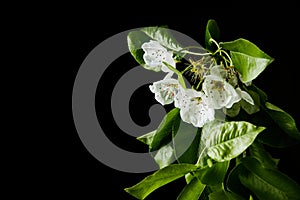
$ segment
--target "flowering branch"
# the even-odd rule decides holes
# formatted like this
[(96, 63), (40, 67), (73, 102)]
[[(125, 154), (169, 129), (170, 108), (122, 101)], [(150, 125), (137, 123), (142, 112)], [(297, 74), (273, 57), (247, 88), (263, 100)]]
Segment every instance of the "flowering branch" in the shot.
[[(298, 143), (300, 139), (300, 134), (297, 128), (295, 120), (286, 112), (269, 102), (267, 95), (252, 82), (257, 78), (274, 59), (268, 55), (250, 41), (242, 38), (228, 42), (218, 42), (219, 29), (215, 20), (209, 20), (206, 27), (205, 38), (206, 48), (196, 46), (182, 47), (166, 29), (159, 27), (148, 27), (128, 34), (128, 46), (132, 55), (140, 65), (149, 70), (166, 74), (164, 79), (153, 83), (149, 87), (158, 103), (164, 106), (173, 104), (173, 109), (168, 112), (156, 130), (137, 138), (137, 139), (149, 146), (149, 151), (160, 168), (154, 173), (133, 186), (124, 189), (125, 191), (138, 199), (144, 199), (158, 188), (183, 176), (186, 181), (186, 185), (178, 195), (178, 199), (200, 200), (205, 199), (227, 199), (231, 200), (266, 199), (299, 199), (300, 193), (300, 186), (294, 181), (281, 172), (277, 167), (278, 159), (273, 157), (264, 147), (268, 146), (274, 148), (282, 148)], [(190, 49), (200, 50), (205, 52), (194, 52)], [(190, 55), (199, 56), (197, 59), (189, 57)]]

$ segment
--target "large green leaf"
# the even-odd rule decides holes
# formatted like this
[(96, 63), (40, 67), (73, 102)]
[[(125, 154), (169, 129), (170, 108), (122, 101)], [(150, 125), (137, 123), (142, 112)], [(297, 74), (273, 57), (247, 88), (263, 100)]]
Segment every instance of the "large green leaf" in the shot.
[(172, 140), (172, 129), (174, 122), (175, 121), (180, 117), (178, 108), (174, 108), (166, 114), (162, 120), (156, 131), (155, 135), (154, 135), (151, 143), (149, 147), (151, 151), (157, 150), (163, 145)]
[(243, 197), (236, 195), (238, 194), (233, 193), (223, 190), (217, 190), (219, 191), (215, 191), (210, 194), (209, 195), (209, 200), (247, 200), (249, 199), (244, 199)]
[(288, 147), (293, 145), (297, 143), (297, 140), (294, 139), (284, 132), (279, 126), (270, 116), (265, 110), (266, 109), (261, 109), (260, 111), (251, 115), (248, 115), (248, 117), (247, 121), (248, 121), (258, 126), (263, 126), (267, 128), (262, 132), (262, 133), (258, 135), (257, 140), (262, 143), (272, 147), (281, 148)]
[(207, 23), (205, 33), (205, 44), (207, 49), (213, 52), (217, 49), (216, 48), (215, 44), (211, 42), (211, 39), (218, 40), (220, 35), (220, 31), (216, 21), (212, 19), (209, 19)]
[(277, 167), (277, 161), (279, 160), (274, 159), (269, 152), (266, 151), (262, 143), (256, 142), (254, 142), (249, 148), (249, 156), (255, 158), (260, 162), (263, 167), (268, 168), (272, 168), (276, 169)]
[(208, 144), (207, 154), (213, 159), (219, 162), (227, 161), (232, 159), (238, 156), (250, 146), (255, 139), (258, 134), (266, 128), (264, 127), (256, 126), (248, 122), (244, 121), (233, 121), (231, 122), (226, 122), (217, 126), (212, 127), (210, 133), (210, 138), (206, 141), (209, 145)]
[(237, 70), (240, 73), (242, 82), (246, 83), (247, 82), (254, 80), (274, 59), (261, 50), (254, 44), (247, 40), (242, 38), (229, 42), (221, 42), (220, 45), (223, 49), (231, 51), (230, 52), (231, 58), (234, 66)]
[(183, 188), (183, 189), (179, 195), (177, 199), (178, 200), (198, 200), (204, 189), (205, 189), (206, 185), (202, 183), (195, 177)]
[(194, 171), (198, 168), (194, 165), (190, 164), (173, 164), (159, 170), (148, 176), (141, 181), (135, 185), (131, 187), (125, 188), (125, 191), (138, 199), (144, 199), (150, 194), (157, 189), (179, 178), (184, 176), (186, 174)]
[(240, 182), (239, 175), (240, 174), (247, 170), (242, 164), (237, 164), (236, 166), (232, 168), (228, 175), (225, 183), (227, 190), (241, 196), (241, 198), (248, 199), (250, 194), (250, 192), (248, 188), (247, 188)]
[(207, 123), (202, 127), (201, 136), (200, 140), (198, 158), (197, 165), (203, 168), (207, 166), (208, 166), (208, 161), (210, 158), (207, 153), (207, 151), (210, 146), (209, 147), (210, 143), (208, 141), (210, 140), (211, 134), (211, 130), (215, 127), (223, 123), (223, 122), (218, 120), (214, 120), (214, 121)]
[(197, 160), (198, 151), (200, 140), (200, 136), (201, 134), (200, 129), (188, 123), (184, 122), (180, 119), (178, 121), (177, 120), (173, 129), (173, 146), (175, 151), (175, 155), (179, 163), (186, 163), (195, 164)]
[(176, 52), (182, 50), (181, 44), (179, 44), (172, 34), (170, 29), (163, 27), (159, 27), (156, 26), (152, 27), (146, 27), (141, 29), (142, 32), (152, 39), (157, 41), (163, 46), (167, 48)]
[(278, 170), (275, 169), (265, 168), (261, 165), (259, 161), (254, 158), (248, 158), (243, 158), (242, 162), (244, 166), (248, 171), (240, 174), (240, 179), (243, 185), (250, 189), (259, 199), (264, 200), (296, 200), (300, 198), (300, 186), (293, 180), (289, 177)]
[(195, 176), (203, 183), (207, 185), (215, 185), (223, 182), (225, 178), (229, 165), (229, 161), (225, 161), (227, 162), (218, 162), (214, 163), (211, 167), (208, 167), (208, 166), (195, 172), (194, 171), (194, 176)]
[(267, 108), (266, 111), (270, 116), (278, 125), (280, 128), (290, 136), (295, 139), (300, 140), (300, 133), (297, 128), (296, 125), (296, 123), (292, 116), (287, 113), (278, 107), (266, 101), (265, 106)]

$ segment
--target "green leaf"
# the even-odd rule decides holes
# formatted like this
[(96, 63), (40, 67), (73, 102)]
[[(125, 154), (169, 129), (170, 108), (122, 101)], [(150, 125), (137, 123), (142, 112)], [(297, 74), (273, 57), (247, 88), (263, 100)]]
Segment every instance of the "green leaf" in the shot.
[(212, 19), (209, 19), (206, 26), (205, 37), (205, 44), (207, 49), (213, 52), (217, 49), (216, 48), (215, 44), (211, 42), (211, 39), (218, 40), (220, 35), (220, 31), (216, 21)]
[(277, 168), (277, 164), (276, 159), (273, 159), (269, 152), (267, 152), (262, 144), (258, 142), (254, 142), (249, 148), (249, 156), (255, 158), (260, 162), (263, 167), (268, 168), (272, 168), (276, 169)]
[(245, 199), (233, 193), (225, 191), (226, 190), (217, 190), (219, 191), (215, 191), (209, 194), (209, 200), (248, 200), (246, 199)]
[(154, 135), (156, 134), (156, 130), (153, 131), (148, 133), (136, 138), (138, 140), (148, 145), (150, 145), (152, 143)]
[(278, 107), (268, 102), (266, 102), (265, 105), (267, 109), (266, 110), (266, 111), (270, 116), (278, 125), (280, 128), (290, 136), (295, 139), (300, 140), (300, 133), (297, 128), (296, 125), (296, 123), (292, 116), (287, 113)]
[(165, 115), (156, 131), (155, 135), (154, 135), (151, 143), (149, 147), (151, 151), (158, 150), (163, 144), (172, 140), (172, 129), (174, 122), (179, 117), (180, 117), (178, 108), (174, 108)]
[(209, 147), (210, 143), (208, 141), (211, 137), (211, 130), (224, 122), (217, 120), (212, 120), (214, 121), (205, 124), (202, 128), (201, 136), (200, 140), (198, 158), (197, 165), (202, 167), (203, 168), (207, 166), (208, 164), (208, 159), (210, 159), (210, 158), (207, 153), (207, 151), (210, 146)]
[(181, 46), (176, 40), (168, 28), (155, 26), (156, 27), (146, 27), (141, 29), (142, 32), (144, 33), (153, 40), (154, 40), (158, 41), (161, 45), (171, 50), (175, 51), (179, 51), (183, 48)]
[(147, 68), (148, 68), (145, 64), (143, 57), (144, 52), (141, 47), (143, 43), (148, 42), (151, 38), (144, 33), (140, 31), (130, 31), (127, 37), (127, 42), (129, 50), (131, 54), (138, 63), (139, 64), (144, 67)]
[(199, 199), (200, 200), (209, 200), (209, 194), (213, 192), (215, 190), (211, 188), (212, 187), (207, 185), (201, 195)]
[(227, 162), (217, 162), (212, 165), (212, 167), (206, 167), (202, 169), (200, 169), (194, 172), (194, 176), (195, 176), (203, 183), (207, 185), (215, 185), (223, 182), (225, 178), (229, 165), (229, 161), (225, 161)]
[(144, 199), (150, 194), (157, 189), (179, 178), (184, 176), (186, 174), (194, 171), (198, 168), (194, 165), (190, 164), (173, 164), (159, 170), (148, 176), (134, 186), (127, 188), (125, 188), (125, 191), (138, 199)]
[(272, 119), (268, 113), (266, 113), (265, 109), (261, 109), (260, 111), (251, 115), (249, 115), (247, 121), (248, 121), (258, 126), (263, 126), (267, 128), (259, 134), (257, 138), (258, 141), (269, 146), (278, 148), (282, 148), (291, 146), (297, 143), (297, 140), (293, 139), (280, 128), (276, 122)]
[(233, 168), (232, 168), (228, 175), (226, 182), (226, 186), (228, 191), (232, 192), (240, 196), (242, 197), (240, 198), (248, 199), (250, 192), (248, 188), (247, 188), (240, 182), (239, 175), (240, 174), (247, 170), (242, 164), (238, 164)]
[(184, 163), (195, 164), (197, 160), (198, 151), (200, 140), (201, 133), (199, 128), (198, 130), (198, 128), (179, 119), (175, 127), (174, 125), (173, 134), (173, 146), (175, 151), (175, 155), (179, 163)]
[(293, 180), (289, 177), (278, 170), (275, 169), (265, 168), (261, 165), (259, 161), (254, 158), (248, 158), (243, 158), (242, 162), (245, 168), (249, 169), (246, 173), (240, 174), (240, 179), (243, 185), (249, 188), (259, 199), (264, 200), (294, 200), (299, 199), (300, 195), (300, 186)]
[(238, 156), (250, 146), (255, 139), (258, 134), (266, 128), (257, 126), (245, 121), (239, 121), (237, 122), (233, 121), (231, 122), (226, 122), (217, 126), (213, 127), (210, 134), (212, 136), (208, 140), (209, 146), (207, 150), (207, 154), (213, 159), (219, 162), (227, 161), (232, 159)]
[(242, 82), (246, 83), (247, 82), (254, 80), (261, 72), (265, 70), (265, 69), (274, 59), (261, 50), (254, 44), (249, 41), (242, 38), (229, 42), (221, 42), (220, 45), (223, 49), (231, 51), (230, 52), (231, 58), (234, 66), (237, 70), (240, 73)]
[(171, 164), (176, 160), (174, 155), (174, 151), (171, 145), (166, 145), (157, 150), (153, 156), (154, 159), (157, 164), (159, 165), (160, 169), (165, 167)]
[(183, 189), (179, 195), (177, 199), (178, 200), (198, 200), (204, 189), (205, 189), (206, 185), (201, 183), (198, 179), (194, 177)]
[(248, 92), (251, 91), (252, 91), (259, 95), (260, 99), (260, 105), (265, 103), (268, 99), (268, 97), (266, 93), (255, 85), (255, 84), (252, 83), (251, 85), (246, 87), (246, 88)]

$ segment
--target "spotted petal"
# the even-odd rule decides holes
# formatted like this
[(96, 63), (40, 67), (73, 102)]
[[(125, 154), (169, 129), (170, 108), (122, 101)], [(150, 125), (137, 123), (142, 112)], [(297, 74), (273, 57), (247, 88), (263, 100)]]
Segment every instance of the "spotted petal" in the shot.
[(203, 93), (192, 89), (187, 89), (183, 91), (182, 92), (181, 101), (179, 101), (180, 108), (180, 115), (183, 121), (191, 124), (196, 127), (201, 127), (208, 122), (214, 120), (214, 113), (215, 115), (214, 109), (208, 107), (207, 103), (207, 99)]
[(178, 80), (171, 78), (165, 78), (165, 79), (155, 82), (151, 85), (149, 86), (151, 93), (152, 91), (155, 95), (155, 99), (161, 104), (164, 105), (173, 103), (175, 94), (175, 91), (178, 90), (179, 83)]
[(147, 42), (145, 43), (141, 46), (144, 52), (143, 57), (144, 60), (146, 65), (150, 67), (149, 68), (155, 71), (159, 71), (161, 70), (165, 72), (170, 72), (170, 70), (162, 63), (165, 62), (174, 67), (175, 69), (175, 62), (173, 58), (173, 53), (162, 46), (159, 42), (152, 40), (149, 41), (151, 42)]
[(215, 109), (220, 109), (224, 107), (229, 108), (235, 103), (239, 101), (240, 101), (241, 98), (236, 91), (233, 86), (226, 81), (226, 80), (221, 78), (221, 77), (214, 75), (207, 75), (203, 83), (203, 90), (205, 94), (206, 94), (208, 98), (208, 105)]

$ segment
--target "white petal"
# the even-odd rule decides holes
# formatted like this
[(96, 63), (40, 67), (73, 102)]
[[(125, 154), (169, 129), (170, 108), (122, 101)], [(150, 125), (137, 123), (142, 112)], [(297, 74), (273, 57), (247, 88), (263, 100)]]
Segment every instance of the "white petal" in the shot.
[(151, 85), (149, 87), (150, 91), (155, 94), (155, 98), (160, 104), (164, 105), (172, 103), (174, 101), (175, 91), (177, 90), (178, 86), (179, 85), (178, 80), (171, 78), (169, 79), (164, 79), (160, 81), (155, 82)]
[(253, 99), (246, 91), (242, 91), (239, 87), (237, 89), (236, 87), (236, 92), (240, 95), (242, 99), (249, 103), (253, 105), (255, 104)]
[[(183, 100), (182, 106), (180, 112), (180, 113), (182, 120), (186, 122), (191, 124), (196, 127), (201, 127), (208, 122), (214, 120), (214, 113), (215, 115), (214, 109), (208, 107), (207, 104), (206, 99), (203, 93), (195, 91), (196, 90), (189, 89), (187, 93), (189, 93), (188, 97)], [(198, 96), (193, 96), (196, 95)]]
[(229, 84), (226, 80), (214, 75), (208, 75), (205, 79), (203, 83), (203, 90), (206, 95), (207, 95), (209, 103), (210, 106), (215, 109), (220, 109), (224, 107), (229, 108), (235, 103), (239, 101), (240, 99), (239, 95), (237, 93), (233, 87), (233, 86)]
[(175, 62), (173, 58), (173, 53), (169, 51), (161, 45), (160, 44), (159, 42), (152, 40), (150, 40), (150, 42), (143, 43), (141, 47), (143, 49), (144, 53), (143, 58), (145, 62), (146, 65), (151, 69), (155, 71), (159, 71), (161, 70), (165, 72), (170, 72), (171, 70), (162, 63), (165, 62), (166, 62), (175, 68), (176, 67)]
[(227, 73), (223, 66), (219, 65), (216, 65), (210, 68), (210, 74), (216, 76), (217, 76), (223, 79), (226, 78), (226, 73)]

